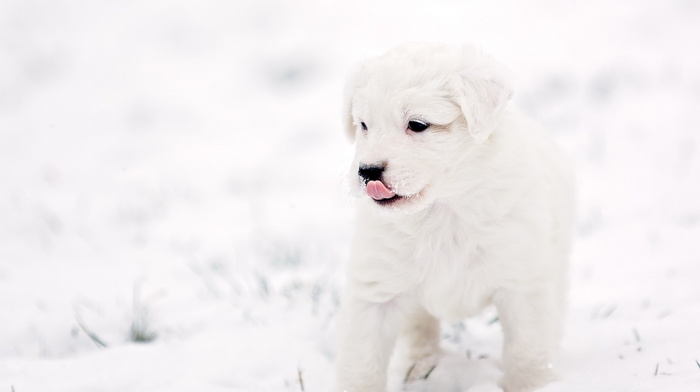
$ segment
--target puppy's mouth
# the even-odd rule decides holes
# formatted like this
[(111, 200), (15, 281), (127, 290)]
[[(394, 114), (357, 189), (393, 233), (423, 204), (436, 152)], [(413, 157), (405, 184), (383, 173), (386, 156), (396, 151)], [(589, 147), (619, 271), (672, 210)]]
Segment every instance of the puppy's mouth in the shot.
[(366, 182), (366, 191), (369, 196), (377, 203), (381, 205), (389, 205), (394, 203), (404, 198), (404, 197), (397, 194), (385, 186), (383, 182), (376, 180)]

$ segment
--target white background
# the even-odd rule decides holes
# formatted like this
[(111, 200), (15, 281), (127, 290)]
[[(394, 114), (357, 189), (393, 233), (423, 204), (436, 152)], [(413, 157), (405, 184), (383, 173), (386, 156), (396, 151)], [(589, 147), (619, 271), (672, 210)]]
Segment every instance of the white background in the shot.
[[(0, 391), (301, 391), (329, 391), (333, 372), (333, 319), (343, 287), (342, 268), (348, 257), (352, 205), (345, 178), (352, 151), (341, 130), (340, 101), (344, 75), (354, 63), (406, 41), (470, 42), (479, 45), (509, 67), (516, 78), (515, 104), (545, 124), (576, 162), (579, 188), (579, 220), (571, 274), (571, 305), (563, 347), (562, 380), (547, 387), (545, 391), (696, 391), (700, 386), (700, 182), (700, 3), (696, 1), (389, 1), (55, 1), (7, 0), (0, 2)], [(446, 355), (426, 381), (403, 386), (400, 370), (392, 370), (392, 390), (439, 391), (494, 390), (499, 374), (500, 328), (489, 311), (483, 317), (443, 327)]]

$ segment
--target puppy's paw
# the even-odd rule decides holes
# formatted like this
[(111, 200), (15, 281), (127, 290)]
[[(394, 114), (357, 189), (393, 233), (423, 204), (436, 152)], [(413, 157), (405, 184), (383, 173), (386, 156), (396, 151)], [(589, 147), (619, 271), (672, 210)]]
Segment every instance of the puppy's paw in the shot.
[(481, 383), (471, 386), (468, 390), (468, 392), (503, 392), (502, 388), (492, 383)]
[(505, 392), (531, 392), (557, 379), (556, 374), (551, 365), (541, 367), (528, 367), (530, 368), (521, 367), (508, 369), (502, 383), (503, 388)]

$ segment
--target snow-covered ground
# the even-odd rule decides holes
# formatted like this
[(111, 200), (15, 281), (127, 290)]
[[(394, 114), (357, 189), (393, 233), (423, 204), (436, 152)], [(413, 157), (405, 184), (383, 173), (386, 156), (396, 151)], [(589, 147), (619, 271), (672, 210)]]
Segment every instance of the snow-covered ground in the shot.
[[(329, 391), (333, 370), (333, 319), (343, 287), (342, 268), (347, 260), (352, 207), (344, 179), (351, 152), (340, 128), (340, 96), (344, 74), (354, 62), (405, 41), (474, 42), (511, 67), (518, 87), (515, 102), (550, 128), (578, 165), (580, 216), (571, 274), (571, 304), (563, 348), (562, 379), (544, 391), (700, 391), (700, 50), (700, 2), (689, 0), (665, 1), (386, 1), (107, 1), (4, 0), (0, 6), (0, 391), (168, 391)], [(443, 327), (446, 355), (426, 381), (402, 386), (402, 370), (392, 371), (392, 391), (492, 391), (499, 374), (500, 328), (488, 311), (483, 317)]]

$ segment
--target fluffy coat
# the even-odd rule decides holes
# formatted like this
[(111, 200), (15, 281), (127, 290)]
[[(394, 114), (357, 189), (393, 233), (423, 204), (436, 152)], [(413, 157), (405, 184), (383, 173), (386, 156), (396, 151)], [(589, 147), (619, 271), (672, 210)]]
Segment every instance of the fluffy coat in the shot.
[[(491, 303), (497, 307), (504, 334), (502, 387), (508, 392), (531, 390), (552, 380), (565, 303), (567, 257), (570, 243), (573, 206), (572, 177), (565, 159), (545, 132), (525, 116), (507, 107), (512, 92), (500, 66), (472, 46), (455, 47), (427, 44), (408, 44), (397, 48), (380, 57), (364, 61), (349, 78), (346, 91), (346, 131), (357, 147), (351, 170), (350, 181), (358, 200), (358, 215), (351, 260), (347, 271), (348, 285), (340, 316), (341, 336), (337, 360), (336, 390), (351, 392), (385, 392), (388, 362), (398, 339), (404, 340), (410, 362), (434, 361), (439, 352), (439, 320), (453, 321), (472, 316)], [(365, 168), (375, 170), (370, 179)], [(429, 125), (423, 131), (416, 124)]]

